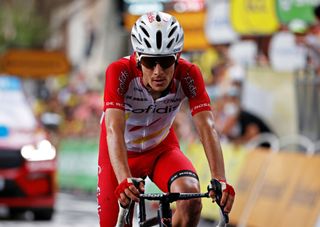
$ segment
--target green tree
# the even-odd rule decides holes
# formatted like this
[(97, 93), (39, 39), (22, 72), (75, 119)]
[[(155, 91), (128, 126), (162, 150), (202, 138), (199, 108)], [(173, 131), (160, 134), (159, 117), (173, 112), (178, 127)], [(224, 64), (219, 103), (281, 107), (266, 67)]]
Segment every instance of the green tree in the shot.
[(40, 13), (35, 10), (34, 1), (3, 1), (0, 5), (0, 53), (3, 52), (9, 48), (39, 48), (43, 47), (44, 43), (48, 36), (49, 32), (46, 19), (42, 17)]

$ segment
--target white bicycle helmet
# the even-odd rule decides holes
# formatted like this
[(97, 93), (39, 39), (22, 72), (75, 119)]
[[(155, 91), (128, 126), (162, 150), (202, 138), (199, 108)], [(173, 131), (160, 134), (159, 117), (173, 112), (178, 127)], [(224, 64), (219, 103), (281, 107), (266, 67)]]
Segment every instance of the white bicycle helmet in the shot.
[(134, 51), (135, 51), (141, 54), (156, 55), (170, 55), (175, 54), (181, 52), (183, 48), (184, 38), (184, 33), (182, 28), (176, 18), (167, 13), (159, 12), (151, 12), (141, 16), (136, 22), (132, 28), (131, 35), (131, 40)]

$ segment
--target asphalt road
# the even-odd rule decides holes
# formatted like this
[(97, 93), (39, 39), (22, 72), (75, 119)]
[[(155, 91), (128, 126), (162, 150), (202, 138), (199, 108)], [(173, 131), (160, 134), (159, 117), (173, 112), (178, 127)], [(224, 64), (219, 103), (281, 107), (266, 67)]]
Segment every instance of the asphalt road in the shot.
[(98, 220), (95, 197), (94, 196), (80, 195), (69, 194), (63, 193), (59, 193), (56, 206), (56, 211), (52, 220), (50, 221), (33, 221), (32, 213), (28, 212), (22, 215), (16, 220), (9, 219), (6, 215), (6, 210), (2, 207), (0, 214), (0, 227), (65, 227), (99, 227)]
[[(30, 212), (23, 214), (17, 219), (11, 220), (7, 215), (7, 210), (3, 207), (0, 206), (0, 227), (99, 227), (97, 212), (96, 198), (92, 195), (88, 196), (89, 195), (77, 194), (59, 193), (58, 196), (55, 215), (51, 221), (33, 221), (33, 214)], [(205, 227), (214, 226), (213, 223), (206, 222), (202, 220), (198, 227)]]

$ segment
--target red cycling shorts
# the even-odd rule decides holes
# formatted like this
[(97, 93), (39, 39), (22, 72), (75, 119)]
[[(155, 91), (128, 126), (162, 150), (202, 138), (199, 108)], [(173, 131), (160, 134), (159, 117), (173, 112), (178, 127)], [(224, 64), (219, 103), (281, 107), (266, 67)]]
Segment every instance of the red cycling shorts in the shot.
[[(177, 139), (172, 129), (164, 141), (156, 147), (142, 153), (132, 152), (128, 152), (128, 163), (133, 177), (139, 177), (144, 178), (147, 176), (164, 192), (168, 192), (171, 184), (173, 180), (180, 176), (186, 176), (186, 175), (197, 178), (195, 169), (189, 160), (180, 149)], [(100, 227), (112, 227), (116, 224), (118, 213), (118, 203), (114, 192), (118, 184), (117, 180), (110, 162), (107, 148), (105, 131), (101, 133), (98, 164), (99, 164), (98, 171), (98, 186), (97, 190), (98, 210), (100, 221)], [(101, 130), (105, 130), (103, 126)]]

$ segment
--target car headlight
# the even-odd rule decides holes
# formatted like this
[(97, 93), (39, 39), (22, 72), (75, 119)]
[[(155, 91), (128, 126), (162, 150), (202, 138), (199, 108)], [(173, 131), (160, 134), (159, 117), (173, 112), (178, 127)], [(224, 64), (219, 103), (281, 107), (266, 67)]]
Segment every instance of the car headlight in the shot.
[(21, 154), (23, 158), (29, 161), (38, 161), (53, 160), (56, 156), (56, 151), (53, 145), (47, 140), (41, 140), (36, 146), (32, 145), (27, 145), (23, 146), (21, 150)]

